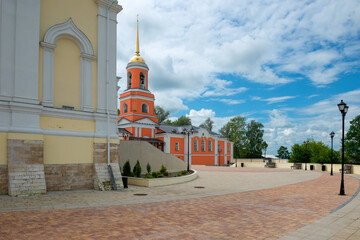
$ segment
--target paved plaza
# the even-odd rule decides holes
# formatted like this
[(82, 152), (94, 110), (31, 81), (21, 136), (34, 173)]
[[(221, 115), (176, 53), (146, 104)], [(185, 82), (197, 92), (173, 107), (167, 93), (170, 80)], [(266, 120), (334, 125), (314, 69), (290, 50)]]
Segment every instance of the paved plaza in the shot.
[(339, 196), (340, 174), (331, 176), (327, 173), (297, 170), (277, 169), (216, 167), (194, 166), (198, 173), (198, 178), (191, 182), (169, 186), (148, 188), (134, 187), (121, 191), (101, 192), (92, 190), (64, 192), (50, 192), (45, 195), (13, 198), (6, 196), (0, 196), (0, 239), (279, 239), (360, 239), (360, 197), (356, 194), (359, 188), (358, 176), (346, 174), (345, 181), (346, 196)]

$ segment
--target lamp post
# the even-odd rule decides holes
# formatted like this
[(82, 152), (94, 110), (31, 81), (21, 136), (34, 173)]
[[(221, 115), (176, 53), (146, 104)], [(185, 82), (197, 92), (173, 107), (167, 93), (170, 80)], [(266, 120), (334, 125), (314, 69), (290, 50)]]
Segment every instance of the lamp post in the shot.
[[(307, 152), (309, 140), (302, 142), (305, 144), (306, 148), (306, 156), (304, 157), (308, 157), (308, 150)], [(307, 171), (307, 161), (306, 159), (305, 166), (305, 171)]]
[(342, 165), (341, 182), (340, 191), (339, 195), (345, 195), (344, 184), (344, 128), (345, 116), (347, 112), (349, 107), (346, 104), (342, 99), (341, 101), (338, 105), (339, 111), (341, 112), (342, 116)]
[(190, 133), (193, 134), (194, 132), (194, 128), (191, 126), (190, 130), (187, 130), (185, 127), (183, 130), (184, 134), (187, 135), (188, 139), (188, 146), (187, 161), (187, 170), (189, 173), (190, 169), (190, 160), (189, 162), (190, 154)]
[(333, 139), (335, 135), (336, 134), (332, 131), (330, 134), (331, 140), (331, 171), (330, 175), (333, 175)]

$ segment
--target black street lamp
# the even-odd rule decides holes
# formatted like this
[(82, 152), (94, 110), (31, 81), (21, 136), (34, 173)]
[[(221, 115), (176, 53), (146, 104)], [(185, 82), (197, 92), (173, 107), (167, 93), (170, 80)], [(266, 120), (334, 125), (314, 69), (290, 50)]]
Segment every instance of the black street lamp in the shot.
[(190, 160), (189, 162), (190, 154), (190, 133), (192, 134), (194, 133), (194, 129), (192, 125), (190, 129), (191, 130), (187, 130), (185, 127), (183, 130), (183, 132), (186, 136), (187, 134), (188, 140), (188, 145), (187, 160), (187, 170), (189, 173), (190, 169)]
[(344, 184), (344, 128), (345, 116), (347, 112), (349, 107), (341, 99), (341, 101), (338, 105), (339, 111), (341, 112), (342, 116), (342, 165), (341, 182), (340, 191), (339, 195), (345, 195)]
[(331, 140), (331, 171), (330, 175), (333, 175), (333, 139), (335, 135), (336, 134), (332, 131), (330, 134)]
[[(307, 152), (309, 140), (302, 142), (305, 144), (306, 148), (306, 153), (305, 157), (308, 158), (308, 151)], [(305, 171), (307, 171), (307, 163), (308, 159), (307, 159), (305, 163)]]

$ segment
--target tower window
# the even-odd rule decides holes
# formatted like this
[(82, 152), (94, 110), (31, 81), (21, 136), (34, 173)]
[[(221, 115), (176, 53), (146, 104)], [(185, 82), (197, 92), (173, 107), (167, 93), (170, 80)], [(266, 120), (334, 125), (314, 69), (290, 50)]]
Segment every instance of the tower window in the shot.
[(175, 144), (175, 151), (179, 151), (179, 143), (177, 141)]
[(131, 87), (132, 76), (131, 72), (128, 72), (127, 77), (127, 88), (130, 89)]
[(142, 89), (146, 89), (146, 76), (144, 72), (141, 72), (140, 75), (140, 88)]
[(142, 112), (144, 113), (148, 113), (148, 105), (145, 103), (143, 103), (142, 106)]
[(123, 113), (127, 113), (128, 109), (128, 107), (126, 103), (124, 103), (123, 106)]
[(194, 142), (194, 151), (198, 151), (198, 140), (195, 139)]

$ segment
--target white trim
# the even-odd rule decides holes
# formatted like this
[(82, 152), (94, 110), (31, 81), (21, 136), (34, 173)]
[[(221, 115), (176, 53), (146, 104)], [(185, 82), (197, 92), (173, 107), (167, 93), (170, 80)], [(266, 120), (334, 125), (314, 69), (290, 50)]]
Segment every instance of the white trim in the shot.
[(86, 111), (93, 111), (92, 104), (92, 62), (95, 58), (92, 44), (85, 34), (74, 24), (70, 17), (66, 22), (50, 27), (45, 34), (44, 41), (40, 43), (43, 48), (43, 98), (42, 105), (53, 107), (54, 103), (54, 50), (56, 46), (55, 44), (58, 39), (65, 38), (69, 39), (75, 42), (80, 49), (81, 57), (79, 61), (81, 65), (80, 70), (80, 109)]
[(123, 91), (125, 92), (121, 93), (121, 95), (128, 92), (141, 92), (149, 94), (152, 94), (149, 90), (137, 88), (130, 88), (132, 89), (127, 89)]
[(129, 96), (121, 97), (120, 98), (120, 102), (130, 99), (139, 99), (143, 100), (154, 101), (154, 98), (150, 97), (147, 97), (139, 95), (127, 95)]

